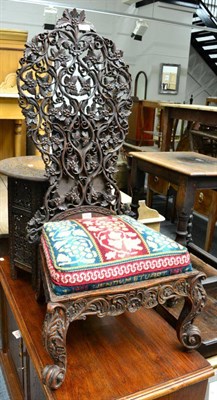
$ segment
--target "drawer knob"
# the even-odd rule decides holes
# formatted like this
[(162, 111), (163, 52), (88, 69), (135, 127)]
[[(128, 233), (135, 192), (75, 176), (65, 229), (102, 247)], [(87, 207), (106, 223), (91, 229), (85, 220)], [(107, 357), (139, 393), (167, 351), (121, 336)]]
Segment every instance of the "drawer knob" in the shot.
[(199, 194), (199, 201), (198, 199), (199, 203), (202, 203), (204, 200), (204, 195), (201, 191)]

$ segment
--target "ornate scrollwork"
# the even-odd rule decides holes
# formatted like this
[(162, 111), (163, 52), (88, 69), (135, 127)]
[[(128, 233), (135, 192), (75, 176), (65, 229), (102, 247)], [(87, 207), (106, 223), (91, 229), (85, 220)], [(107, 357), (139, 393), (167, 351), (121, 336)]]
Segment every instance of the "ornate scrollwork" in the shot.
[(117, 316), (127, 311), (134, 312), (142, 307), (147, 308), (152, 308), (160, 304), (166, 303), (168, 299), (184, 298), (185, 302), (177, 324), (177, 335), (182, 344), (189, 349), (195, 349), (201, 344), (201, 338), (199, 329), (192, 324), (195, 318), (201, 311), (205, 303), (206, 295), (200, 280), (205, 278), (205, 274), (198, 274), (195, 276), (187, 276), (185, 280), (177, 278), (176, 280), (173, 279), (167, 283), (132, 290), (125, 293), (105, 294), (98, 296), (89, 296), (68, 301), (63, 304), (55, 303), (49, 303), (44, 325), (43, 335), (46, 348), (55, 363), (54, 365), (49, 365), (45, 367), (42, 374), (44, 383), (54, 389), (60, 386), (64, 379), (66, 368), (66, 334), (70, 322), (80, 319), (85, 319), (90, 315), (96, 315), (100, 318), (106, 316)]
[(142, 307), (147, 308), (151, 308), (155, 307), (159, 304), (165, 304), (169, 299), (178, 298), (191, 298), (191, 302), (193, 303), (193, 308), (192, 313), (195, 317), (201, 310), (204, 306), (206, 297), (206, 294), (200, 281), (203, 275), (191, 281), (190, 279), (178, 279), (168, 283), (155, 286), (148, 288), (140, 288), (136, 290), (132, 290), (126, 293), (120, 293), (112, 295), (107, 295), (105, 294), (99, 297), (89, 297), (73, 300), (67, 303), (65, 303), (66, 313), (69, 323), (77, 319), (84, 319), (89, 315), (96, 315), (100, 317), (107, 315), (118, 316), (126, 311), (134, 312)]
[(200, 314), (205, 305), (206, 299), (206, 293), (203, 286), (201, 282), (202, 279), (205, 279), (206, 275), (202, 273), (194, 277), (189, 284), (188, 289), (188, 295), (185, 299), (185, 302), (177, 324), (177, 335), (181, 343), (186, 347), (190, 349), (195, 349), (199, 347), (201, 343), (201, 336), (200, 332), (198, 328), (192, 324), (196, 316)]
[(117, 50), (113, 42), (100, 36), (93, 30), (86, 32), (79, 27), (84, 24), (85, 16), (84, 11), (79, 14), (75, 9), (71, 11), (65, 10), (62, 17), (57, 23), (54, 30), (40, 34), (33, 38), (31, 42), (26, 44), (26, 48), (17, 73), (17, 81), (20, 103), (26, 121), (28, 134), (40, 152), (45, 163), (46, 171), (50, 186), (47, 192), (42, 210), (35, 215), (28, 226), (29, 238), (31, 242), (38, 238), (43, 223), (61, 211), (81, 205), (99, 205), (107, 207), (112, 207), (120, 212), (120, 193), (113, 176), (116, 170), (118, 152), (128, 131), (128, 118), (131, 106), (130, 90), (131, 86), (131, 80), (128, 68), (123, 61), (121, 51)]
[(65, 377), (67, 360), (66, 355), (66, 336), (69, 323), (66, 313), (66, 308), (61, 304), (55, 303), (57, 304), (48, 303), (46, 316), (44, 321), (43, 332), (43, 337), (44, 345), (46, 349), (54, 361), (56, 365), (47, 365), (44, 369), (42, 373), (43, 384), (44, 383), (53, 389), (57, 389), (62, 383)]

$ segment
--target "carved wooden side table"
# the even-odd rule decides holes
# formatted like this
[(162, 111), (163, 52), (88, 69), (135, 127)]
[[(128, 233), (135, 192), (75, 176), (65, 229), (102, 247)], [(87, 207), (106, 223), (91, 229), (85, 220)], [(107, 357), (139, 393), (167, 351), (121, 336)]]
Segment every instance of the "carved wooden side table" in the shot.
[(28, 222), (42, 204), (47, 185), (44, 169), (44, 164), (40, 156), (26, 156), (22, 157), (16, 157), (5, 159), (0, 161), (0, 173), (8, 176), (8, 204), (9, 226), (10, 254), (11, 273), (13, 278), (17, 278), (17, 269), (21, 269), (26, 271), (32, 273), (32, 284), (35, 285), (37, 265), (37, 246), (35, 245), (29, 244), (26, 235), (26, 227)]
[(133, 158), (131, 174), (131, 183), (134, 196), (133, 202), (137, 203), (136, 194), (139, 188), (138, 178), (139, 170), (168, 180), (178, 186), (178, 191), (176, 205), (178, 217), (176, 240), (181, 244), (186, 245), (188, 229), (188, 221), (193, 209), (195, 193), (197, 189), (217, 189), (217, 161), (215, 158), (194, 152), (161, 152), (157, 153), (151, 152), (131, 152), (130, 154)]

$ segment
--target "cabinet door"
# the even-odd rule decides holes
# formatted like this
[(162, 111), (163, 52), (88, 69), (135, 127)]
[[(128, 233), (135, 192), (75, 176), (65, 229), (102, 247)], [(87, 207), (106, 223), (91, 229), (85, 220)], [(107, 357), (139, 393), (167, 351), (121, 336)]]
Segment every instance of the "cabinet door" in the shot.
[(16, 322), (14, 317), (8, 304), (7, 305), (8, 327), (8, 352), (13, 362), (23, 390), (24, 388), (24, 369), (23, 348), (23, 341), (21, 336)]
[(30, 360), (26, 359), (29, 361), (29, 372), (28, 372), (30, 387), (30, 395), (31, 396), (27, 397), (27, 400), (31, 399), (32, 400), (45, 400), (46, 398), (42, 388), (42, 383), (39, 378), (37, 374), (33, 364), (30, 358), (28, 359)]
[(4, 297), (6, 309), (6, 318), (0, 318), (2, 325), (0, 331), (0, 333), (4, 339), (2, 345), (0, 342), (0, 349), (2, 346), (10, 358), (12, 363), (15, 370), (14, 372), (18, 378), (22, 393), (23, 400), (44, 400), (46, 399), (45, 395), (43, 391), (42, 383), (36, 372), (32, 362), (30, 358), (24, 341), (19, 330), (17, 323), (11, 310), (8, 303)]

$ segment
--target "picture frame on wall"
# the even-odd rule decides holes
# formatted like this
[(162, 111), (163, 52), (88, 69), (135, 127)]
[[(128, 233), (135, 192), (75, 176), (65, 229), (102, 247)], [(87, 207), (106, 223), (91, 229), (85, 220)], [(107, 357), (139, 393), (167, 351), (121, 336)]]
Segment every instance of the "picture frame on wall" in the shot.
[(159, 89), (159, 93), (162, 94), (177, 94), (178, 92), (179, 86), (179, 82), (181, 66), (180, 64), (168, 64), (162, 63), (160, 66), (160, 70)]

